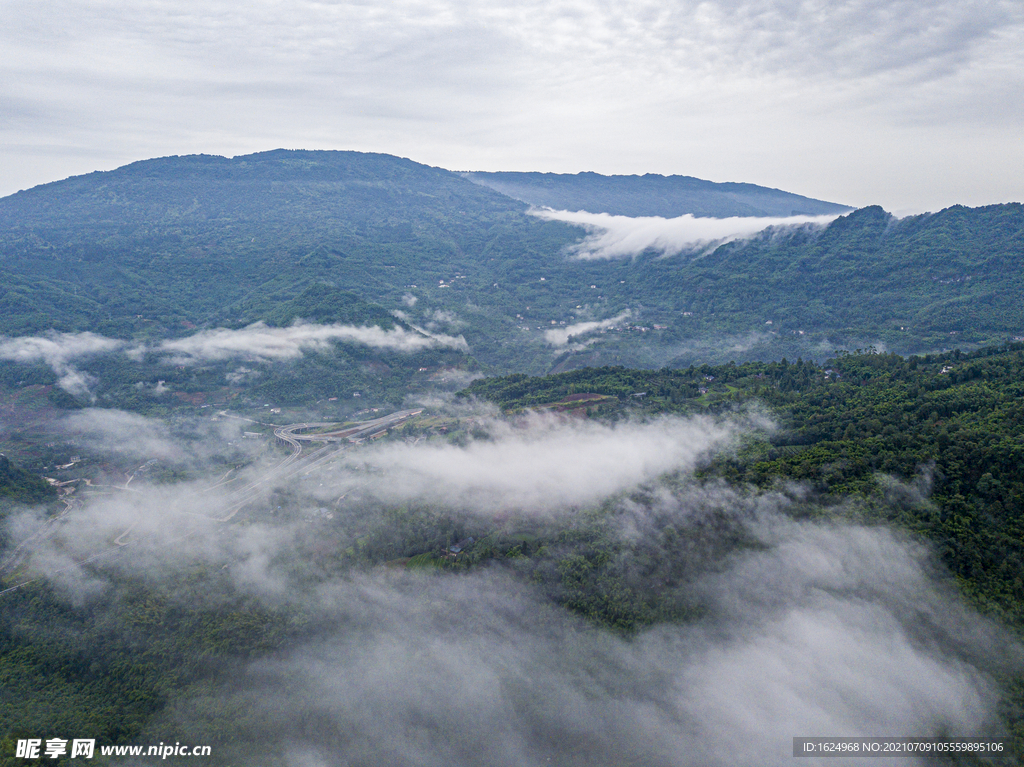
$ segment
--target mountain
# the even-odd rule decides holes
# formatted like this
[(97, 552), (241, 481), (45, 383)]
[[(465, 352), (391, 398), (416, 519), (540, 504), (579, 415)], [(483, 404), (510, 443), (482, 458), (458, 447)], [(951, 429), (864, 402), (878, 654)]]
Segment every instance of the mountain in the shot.
[(526, 172), (464, 172), (462, 176), (474, 182), (534, 206), (626, 216), (659, 216), (669, 218), (690, 214), (699, 217), (716, 217), (749, 216), (764, 217), (837, 214), (851, 211), (852, 207), (813, 199), (780, 190), (744, 183), (717, 183), (687, 176), (647, 174), (640, 176), (606, 176), (591, 172), (564, 174)]
[[(540, 225), (520, 212), (526, 207), (447, 172), (395, 157), (351, 152), (289, 152), (284, 150), (230, 159), (206, 156), (174, 157), (138, 162), (110, 172), (95, 173), (31, 189), (0, 200), (0, 243), (5, 294), (0, 302), (7, 310), (3, 330), (13, 332), (92, 327), (110, 335), (126, 336), (138, 332), (137, 316), (161, 323), (169, 333), (185, 322), (204, 326), (238, 319), (235, 302), (254, 297), (292, 298), (313, 280), (326, 279), (372, 300), (399, 297), (406, 284), (450, 278), (452, 266), (493, 243), (496, 227), (506, 226), (505, 239), (516, 238), (516, 251), (532, 247), (531, 236), (549, 236), (565, 227)], [(557, 241), (555, 249), (570, 238), (566, 232)]]
[[(823, 224), (696, 237), (665, 248), (664, 228), (617, 251), (597, 246), (606, 235), (628, 243), (636, 227), (605, 234), (532, 215), (526, 203), (453, 173), (382, 154), (279, 151), (241, 157), (167, 157), (43, 186), (0, 200), (0, 679), (0, 764), (17, 763), (29, 740), (94, 739), (99, 760), (127, 744), (202, 744), (211, 765), (301, 762), (657, 763), (682, 742), (699, 754), (737, 719), (719, 680), (739, 677), (767, 703), (743, 732), (752, 764), (788, 732), (793, 700), (805, 696), (821, 721), (909, 720), (920, 737), (970, 731), (1012, 735), (1012, 758), (1024, 754), (1024, 677), (1017, 659), (1024, 620), (1023, 343), (918, 356), (832, 350), (861, 344), (913, 352), (1024, 337), (1024, 207), (1013, 203), (898, 219), (870, 206)], [(326, 430), (369, 417), (356, 431), (374, 441), (300, 449), (272, 438), (278, 428)], [(540, 408), (573, 417), (500, 419), (496, 409)], [(450, 402), (437, 389), (460, 389), (483, 372), (493, 374)], [(895, 683), (910, 692), (878, 703)], [(571, 714), (551, 717), (553, 699)]]
[[(182, 337), (217, 327), (238, 328), (259, 320), (282, 324), (303, 316), (321, 322), (344, 316), (344, 324), (375, 324), (396, 313), (425, 331), (464, 337), (470, 354), (486, 371), (539, 373), (588, 365), (668, 366), (801, 356), (822, 361), (837, 348), (884, 348), (905, 354), (1002, 342), (1024, 335), (1024, 211), (1018, 203), (973, 209), (959, 207), (898, 220), (876, 206), (842, 215), (826, 226), (779, 227), (729, 241), (696, 242), (667, 254), (643, 245), (619, 258), (579, 258), (573, 250), (589, 231), (529, 214), (529, 205), (476, 182), (496, 174), (460, 174), (387, 155), (279, 150), (233, 158), (194, 156), (154, 159), (37, 187), (0, 200), (0, 331), (10, 336), (87, 330), (113, 338), (140, 340)], [(560, 188), (609, 190), (608, 201), (634, 201), (631, 209), (593, 203), (593, 207), (645, 215), (676, 214), (643, 189), (664, 191), (662, 203), (699, 191), (708, 206), (720, 201), (806, 200), (751, 185), (718, 185), (677, 178), (525, 175)], [(343, 315), (318, 305), (288, 305), (316, 285), (326, 285), (348, 296)], [(757, 207), (758, 213), (839, 211), (839, 206), (809, 200), (819, 207)]]

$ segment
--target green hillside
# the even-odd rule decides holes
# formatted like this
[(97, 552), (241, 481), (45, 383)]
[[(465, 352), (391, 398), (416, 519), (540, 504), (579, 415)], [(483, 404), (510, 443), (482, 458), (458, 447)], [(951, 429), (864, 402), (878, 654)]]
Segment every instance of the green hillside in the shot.
[[(523, 214), (524, 205), (444, 171), (390, 156), (340, 152), (288, 152), (284, 150), (231, 159), (205, 156), (175, 157), (139, 162), (108, 173), (95, 173), (17, 193), (0, 201), (1, 330), (12, 335), (48, 330), (92, 330), (114, 337), (184, 333), (187, 329), (252, 321), (251, 308), (295, 297), (312, 282), (325, 282), (395, 308), (411, 284), (423, 289), (471, 272), (482, 258), (516, 262), (555, 252), (573, 236), (566, 226), (540, 222)], [(473, 291), (483, 290), (479, 273), (473, 275)]]
[(36, 503), (51, 500), (55, 494), (52, 488), (40, 478), (21, 468), (11, 463), (6, 456), (0, 454), (0, 507), (14, 502), (23, 503)]
[[(1005, 341), (1024, 333), (1024, 206), (1014, 204), (972, 209), (957, 206), (935, 213), (897, 220), (878, 207), (865, 208), (838, 219), (818, 234), (798, 233), (776, 239), (766, 235), (749, 242), (730, 243), (705, 256), (692, 259), (654, 259), (634, 266), (638, 294), (658, 296), (647, 305), (659, 307), (661, 318), (689, 310), (694, 328), (687, 332), (679, 322), (666, 335), (666, 344), (731, 334), (751, 349), (740, 349), (734, 358), (752, 359), (800, 355), (821, 360), (835, 349), (874, 345), (900, 352), (919, 352)], [(684, 364), (697, 360), (687, 351), (677, 361)], [(704, 359), (717, 362), (707, 348)], [(656, 321), (654, 308), (644, 314)]]
[(843, 213), (852, 209), (848, 206), (816, 200), (792, 193), (745, 183), (717, 183), (686, 176), (664, 176), (653, 174), (638, 176), (606, 176), (590, 172), (570, 174), (511, 172), (465, 172), (464, 176), (474, 182), (533, 205), (555, 209), (627, 216), (658, 216), (668, 218), (689, 214), (700, 217), (823, 215)]
[[(1024, 630), (1024, 547), (1020, 522), (1024, 495), (1023, 345), (915, 359), (872, 353), (840, 356), (823, 367), (800, 360), (666, 370), (586, 369), (538, 379), (522, 375), (478, 381), (465, 392), (511, 409), (563, 402), (599, 420), (646, 419), (669, 413), (729, 413), (759, 401), (780, 425), (773, 433), (750, 433), (736, 451), (725, 452), (697, 473), (696, 484), (709, 507), (692, 519), (657, 510), (658, 499), (640, 487), (619, 504), (606, 502), (524, 527), (426, 504), (360, 508), (361, 517), (308, 526), (306, 535), (289, 543), (289, 574), (299, 594), (315, 593), (315, 585), (349, 573), (357, 581), (374, 571), (408, 587), (427, 582), (432, 596), (474, 574), (501, 573), (542, 595), (544, 620), (574, 615), (573, 642), (596, 630), (643, 642), (646, 628), (700, 626), (709, 610), (693, 587), (742, 552), (762, 546), (745, 532), (742, 516), (715, 513), (716, 496), (740, 507), (774, 491), (792, 497), (787, 513), (795, 520), (892, 526), (914, 539), (928, 542), (971, 604), (1017, 632)], [(267, 729), (267, 711), (247, 705), (245, 678), (257, 667), (282, 661), (295, 646), (366, 629), (353, 620), (321, 615), (308, 603), (254, 598), (239, 590), (224, 566), (198, 562), (152, 577), (97, 562), (92, 572), (110, 584), (81, 608), (43, 582), (7, 594), (0, 615), (0, 671), (4, 675), (0, 728), (8, 741), (52, 728), (86, 731), (104, 744), (175, 738), (184, 714), (191, 738), (214, 746), (214, 764), (237, 764), (258, 743), (266, 763), (274, 763), (288, 739)], [(1016, 738), (1016, 756), (1024, 743), (1022, 676), (1015, 665), (966, 655), (962, 661), (990, 669), (1003, 694), (1002, 723)], [(944, 637), (943, 617), (924, 604), (919, 615), (907, 616), (924, 646), (967, 639)], [(629, 508), (650, 514), (641, 535), (623, 534)], [(605, 394), (602, 400), (569, 399), (584, 392)], [(871, 602), (877, 595), (855, 592), (846, 598)], [(458, 557), (450, 556), (452, 541), (461, 541)]]
[[(770, 487), (782, 479), (803, 482), (836, 504), (834, 513), (843, 514), (842, 505), (849, 497), (863, 498), (874, 521), (894, 522), (933, 541), (948, 566), (978, 605), (1024, 630), (1024, 384), (1024, 343), (973, 352), (905, 358), (890, 354), (867, 353), (844, 355), (822, 366), (802, 360), (650, 371), (610, 368), (584, 369), (537, 379), (520, 375), (477, 381), (461, 394), (490, 400), (507, 410), (536, 407), (584, 392), (613, 397), (594, 408), (595, 414), (726, 412), (752, 401), (767, 404), (782, 427), (776, 433), (750, 444), (736, 456), (722, 459), (708, 471), (733, 483)], [(909, 484), (902, 492), (893, 485), (893, 478)]]
[[(723, 245), (602, 260), (574, 260), (568, 249), (588, 232), (528, 214), (526, 203), (458, 174), (383, 154), (277, 151), (242, 157), (174, 156), (47, 185), (0, 199), (0, 447), (0, 519), (0, 559), (0, 765), (13, 764), (17, 739), (88, 736), (100, 746), (184, 739), (214, 747), (210, 765), (320, 763), (320, 751), (374, 764), (381, 743), (367, 716), (414, 740), (468, 733), (461, 753), (499, 764), (477, 748), (502, 723), (472, 717), (493, 689), (501, 719), (522, 709), (540, 712), (526, 752), (600, 764), (607, 744), (575, 742), (574, 719), (555, 727), (546, 679), (572, 677), (586, 702), (619, 688), (619, 700), (678, 722), (678, 708), (662, 694), (680, 657), (702, 664), (730, 630), (763, 644), (765, 612), (752, 601), (735, 625), (719, 592), (743, 598), (744, 562), (776, 555), (779, 604), (802, 605), (784, 590), (822, 590), (826, 602), (887, 616), (868, 633), (905, 639), (909, 653), (993, 684), (992, 733), (1009, 732), (1024, 755), (1024, 673), (1014, 654), (1024, 623), (1024, 206), (1007, 204), (896, 219), (876, 206), (853, 211), (826, 226), (771, 230)], [(787, 192), (674, 177), (549, 177), (524, 179), (609, 209), (633, 196), (633, 215), (663, 215), (687, 195), (709, 206), (798, 205)], [(886, 541), (912, 572), (809, 579), (759, 527), (762, 512), (770, 525), (867, 545)], [(378, 405), (418, 412), (357, 444), (299, 455), (271, 438), (275, 425), (376, 419)], [(734, 441), (692, 464), (682, 457), (631, 485), (593, 482), (622, 467), (632, 483), (635, 456), (690, 446), (724, 423)], [(265, 490), (216, 522), (199, 512), (234, 484)], [(537, 486), (505, 508), (495, 498), (521, 495), (502, 483), (518, 470)], [(339, 687), (338, 708), (322, 709), (314, 678)], [(62, 505), (38, 471), (76, 485)], [(835, 551), (808, 546), (808, 558), (854, 566)], [(638, 698), (637, 673), (649, 666), (655, 696)], [(69, 513), (45, 530), (37, 508), (45, 506)], [(13, 547), (37, 533), (40, 556)], [(450, 403), (441, 396), (486, 373)], [(520, 651), (536, 653), (545, 663), (521, 665)], [(594, 721), (617, 721), (620, 709), (606, 709)], [(741, 591), (716, 590), (733, 577)], [(655, 650), (672, 635), (673, 654)]]
[[(565, 250), (586, 234), (582, 229), (529, 216), (525, 204), (445, 170), (386, 155), (277, 151), (230, 159), (204, 156), (162, 158), (45, 185), (0, 200), (0, 331), (12, 336), (55, 330), (87, 330), (122, 339), (182, 336), (196, 328), (237, 327), (262, 318), (279, 324), (287, 318), (273, 307), (297, 297), (312, 285), (327, 284), (381, 307), (367, 322), (399, 309), (415, 324), (464, 335), (475, 358), (495, 372), (540, 372), (606, 364), (655, 367), (789, 356), (823, 360), (837, 348), (879, 347), (905, 354), (974, 347), (1024, 336), (1024, 212), (1019, 204), (962, 208), (897, 220), (875, 206), (841, 217), (825, 228), (778, 229), (709, 250), (705, 247), (667, 257), (650, 252), (619, 260), (577, 260)], [(628, 309), (628, 317), (601, 329), (582, 329), (575, 339), (586, 347), (550, 340), (545, 331), (619, 316)], [(638, 214), (656, 212), (656, 200), (637, 194)], [(645, 177), (614, 177), (626, 188), (658, 180)], [(309, 305), (313, 319), (331, 313)], [(364, 319), (349, 310), (346, 321)]]
[(350, 325), (375, 325), (388, 330), (401, 323), (382, 306), (368, 302), (351, 292), (340, 290), (324, 283), (314, 283), (293, 299), (281, 302), (266, 298), (255, 299), (241, 306), (243, 313), (250, 313), (273, 326), (284, 327), (298, 320), (325, 324), (334, 323)]

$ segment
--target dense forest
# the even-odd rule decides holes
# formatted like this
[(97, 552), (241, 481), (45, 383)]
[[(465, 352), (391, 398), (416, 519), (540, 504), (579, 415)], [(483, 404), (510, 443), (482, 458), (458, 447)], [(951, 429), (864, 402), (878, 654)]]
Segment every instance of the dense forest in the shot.
[[(704, 487), (700, 520), (684, 523), (672, 514), (651, 512), (642, 536), (621, 537), (621, 508), (658, 505), (649, 488), (579, 510), (567, 517), (505, 523), (424, 502), (390, 506), (356, 498), (340, 521), (317, 523), (291, 544), (299, 554), (287, 568), (298, 589), (383, 568), (446, 581), (499, 571), (541, 592), (552, 607), (628, 639), (658, 625), (689, 625), (711, 609), (691, 586), (740, 551), (762, 546), (728, 507), (756, 506), (761, 492), (788, 498), (785, 513), (796, 519), (890, 526), (927, 543), (971, 605), (1019, 635), (1024, 631), (1024, 547), (1020, 523), (1024, 494), (1024, 410), (1024, 344), (960, 353), (907, 358), (872, 351), (843, 354), (821, 365), (802, 360), (704, 366), (673, 370), (583, 369), (541, 378), (519, 375), (479, 380), (460, 395), (465, 401), (490, 400), (510, 414), (549, 409), (563, 418), (615, 423), (681, 415), (767, 413), (776, 425), (748, 433), (741, 443), (699, 467), (695, 477), (662, 477), (664, 487)], [(223, 570), (200, 561), (158, 579), (98, 561), (95, 574), (114, 585), (84, 608), (70, 604), (57, 586), (40, 582), (4, 595), (0, 632), (5, 719), (0, 724), (8, 740), (46, 728), (95, 733), (106, 744), (172, 735), (174, 710), (186, 700), (201, 700), (205, 718), (193, 737), (217, 745), (219, 764), (241, 756), (268, 723), (258, 713), (243, 716), (230, 681), (255, 659), (269, 658), (324, 631), (322, 619), (293, 602), (262, 601), (237, 590)], [(1005, 724), (1020, 742), (1024, 735), (1024, 676), (1012, 668), (994, 671), (1006, 696), (1001, 710)], [(412, 422), (392, 437), (402, 440), (423, 433), (456, 445), (490, 438), (469, 420), (441, 434)], [(299, 509), (303, 499), (284, 490), (272, 502)]]
[[(1017, 762), (1024, 756), (1024, 670), (1017, 651), (1024, 631), (1024, 206), (1011, 204), (896, 218), (876, 206), (853, 211), (822, 227), (780, 228), (667, 256), (649, 249), (623, 258), (582, 260), (570, 251), (589, 231), (530, 215), (527, 202), (639, 215), (839, 213), (838, 206), (746, 184), (716, 185), (690, 178), (459, 174), (386, 155), (279, 151), (241, 157), (170, 157), (46, 185), (0, 199), (0, 523), (0, 765), (32, 764), (10, 755), (18, 738), (46, 736), (94, 737), (103, 745), (189, 738), (215, 747), (211, 764), (319, 764), (320, 754), (347, 754), (352, 764), (374, 764), (386, 738), (373, 738), (377, 721), (399, 721), (404, 745), (385, 745), (394, 763), (413, 763), (409, 744), (428, 743), (450, 763), (498, 763), (507, 743), (525, 737), (522, 763), (590, 764), (612, 750), (632, 759), (627, 735), (612, 737), (630, 704), (660, 710), (663, 669), (643, 659), (659, 641), (685, 648), (736, 629), (717, 588), (758, 557), (776, 556), (759, 518), (801, 535), (852, 535), (927, 576), (929, 602), (919, 608), (874, 579), (871, 588), (810, 584), (841, 605), (899, 603), (894, 621), (946, 668), (973, 668), (999, 692), (997, 731), (1013, 735)], [(615, 437), (672, 423), (672, 445), (732, 426), (736, 439), (606, 494), (561, 498), (558, 489), (588, 475), (575, 442), (546, 491), (558, 503), (522, 508), (452, 490), (463, 478), (441, 470), (480, 451), (500, 458), (466, 473), (499, 481), (516, 467), (502, 445), (532, 446), (530, 433)], [(205, 519), (194, 511), (223, 481), (289, 464), (291, 448), (273, 442), (271, 418), (339, 421), (412, 406), (425, 410), (347, 453), (327, 454), (257, 495), (237, 517)], [(152, 458), (146, 441), (99, 448), (71, 426), (108, 417), (177, 447), (180, 465)], [(615, 703), (585, 736), (557, 717), (543, 686), (565, 676), (584, 691), (563, 707), (582, 710), (614, 688)], [(118, 521), (132, 502), (172, 524), (147, 538), (120, 527), (106, 538), (92, 530), (106, 512)], [(55, 536), (37, 563), (17, 543), (43, 529), (101, 536), (101, 555), (76, 558), (76, 541)], [(338, 707), (325, 714), (313, 683), (293, 684), (289, 673), (328, 684), (333, 652), (345, 656)], [(531, 709), (547, 713), (513, 734), (481, 738)], [(429, 702), (396, 716), (389, 706), (411, 689)], [(497, 689), (499, 717), (485, 725), (482, 702)], [(536, 649), (549, 665), (530, 665), (515, 653)], [(388, 494), (420, 477), (419, 496)], [(833, 549), (828, 566), (857, 569)], [(779, 566), (781, 591), (799, 574)]]
[(13, 501), (24, 503), (33, 503), (49, 499), (53, 494), (47, 484), (38, 477), (12, 464), (6, 456), (0, 455), (0, 503), (9, 503)]
[[(767, 404), (781, 427), (771, 436), (748, 445), (736, 455), (719, 459), (705, 474), (765, 488), (785, 479), (804, 482), (821, 497), (834, 499), (838, 513), (846, 513), (845, 501), (853, 496), (864, 501), (856, 513), (895, 523), (934, 541), (948, 567), (983, 608), (1024, 630), (1024, 441), (1024, 344), (975, 351), (907, 358), (881, 353), (844, 354), (823, 366), (802, 360), (650, 371), (611, 368), (585, 369), (539, 379), (520, 375), (477, 381), (461, 394), (489, 399), (509, 410), (535, 407), (581, 393), (609, 394), (616, 403), (611, 412), (648, 413), (722, 411), (754, 402)], [(901, 493), (894, 479), (920, 488)]]
[(538, 207), (626, 216), (656, 216), (671, 218), (688, 214), (699, 217), (753, 216), (758, 217), (812, 215), (849, 212), (851, 207), (812, 199), (795, 194), (744, 183), (716, 183), (691, 177), (648, 174), (641, 176), (606, 176), (591, 172), (567, 174), (512, 172), (464, 172), (463, 176), (477, 183)]
[[(771, 229), (754, 238), (669, 256), (647, 251), (632, 258), (578, 260), (565, 250), (587, 234), (580, 228), (527, 215), (527, 205), (454, 173), (386, 155), (280, 151), (229, 159), (204, 156), (162, 158), (46, 185), (0, 199), (0, 330), (9, 335), (88, 330), (119, 339), (183, 336), (202, 328), (246, 324), (266, 313), (259, 307), (293, 299), (313, 284), (325, 282), (420, 322), (448, 322), (464, 334), (476, 359), (494, 373), (529, 372), (611, 364), (654, 367), (799, 356), (823, 362), (836, 349), (874, 345), (903, 354), (1001, 343), (1023, 335), (1021, 260), (1024, 249), (1024, 212), (1019, 204), (945, 210), (898, 220), (875, 206), (844, 215), (825, 228)], [(575, 344), (552, 345), (545, 331), (613, 318), (628, 310), (629, 317), (600, 333), (581, 328)], [(627, 192), (654, 182), (646, 177), (614, 177)]]

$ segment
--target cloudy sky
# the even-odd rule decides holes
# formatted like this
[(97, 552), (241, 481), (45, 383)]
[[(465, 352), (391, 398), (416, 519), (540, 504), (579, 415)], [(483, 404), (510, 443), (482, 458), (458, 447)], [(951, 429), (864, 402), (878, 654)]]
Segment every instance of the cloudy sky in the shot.
[(878, 203), (895, 212), (932, 210), (956, 203), (972, 205), (1024, 200), (1024, 6), (1017, 0), (526, 0), (487, 2), (468, 0), (401, 0), (390, 2), (163, 0), (0, 0), (0, 171), (0, 194), (148, 157), (205, 152), (230, 156), (275, 148), (344, 149), (385, 152), (453, 169), (685, 174), (717, 181), (748, 181), (852, 205)]

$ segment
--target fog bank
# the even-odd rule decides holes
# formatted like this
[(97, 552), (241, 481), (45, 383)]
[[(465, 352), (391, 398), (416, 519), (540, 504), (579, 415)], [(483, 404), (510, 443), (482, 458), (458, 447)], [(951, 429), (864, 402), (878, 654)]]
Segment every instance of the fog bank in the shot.
[(592, 260), (634, 257), (649, 249), (668, 257), (685, 251), (752, 237), (770, 227), (825, 226), (839, 215), (775, 217), (698, 218), (688, 214), (675, 218), (618, 216), (602, 213), (559, 211), (547, 209), (535, 209), (529, 213), (546, 220), (561, 221), (583, 227), (592, 233), (580, 242), (570, 247), (569, 252), (580, 260)]

